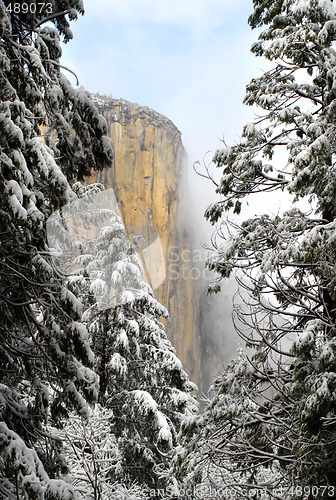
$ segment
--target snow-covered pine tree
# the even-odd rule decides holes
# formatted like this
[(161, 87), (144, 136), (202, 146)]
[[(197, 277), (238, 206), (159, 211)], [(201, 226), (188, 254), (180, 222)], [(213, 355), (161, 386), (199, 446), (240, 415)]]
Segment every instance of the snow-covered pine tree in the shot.
[(74, 89), (62, 72), (60, 35), (67, 41), (72, 37), (68, 22), (84, 12), (82, 0), (51, 0), (45, 3), (32, 0), (23, 3), (0, 0), (0, 239), (0, 351), (0, 498), (17, 498), (72, 498), (72, 488), (58, 478), (64, 467), (59, 451), (60, 445), (44, 431), (48, 414), (53, 422), (66, 417), (69, 408), (75, 408), (83, 414), (86, 410), (86, 399), (92, 400), (97, 390), (97, 377), (89, 367), (93, 360), (86, 329), (80, 321), (82, 304), (64, 285), (64, 279), (50, 256), (46, 239), (46, 221), (51, 213), (75, 197), (67, 182), (88, 173), (90, 167), (103, 167), (111, 161), (113, 154), (110, 140), (104, 137), (105, 123), (83, 89)]
[(84, 418), (79, 415), (72, 414), (65, 426), (59, 433), (63, 440), (64, 446), (64, 453), (71, 475), (71, 481), (74, 487), (77, 499), (90, 500), (148, 500), (148, 490), (135, 482), (131, 484), (126, 484), (122, 481), (111, 481), (111, 472), (121, 459), (116, 437), (111, 431), (110, 421), (113, 415), (112, 411), (98, 404), (94, 408), (90, 408), (88, 416)]
[[(196, 411), (197, 404), (191, 393), (197, 387), (190, 382), (165, 333), (161, 318), (167, 318), (167, 310), (154, 298), (152, 289), (143, 279), (143, 271), (137, 250), (137, 237), (131, 245), (127, 243), (124, 227), (120, 218), (112, 189), (94, 196), (96, 185), (86, 186), (76, 185), (77, 191), (82, 198), (69, 206), (69, 211), (64, 210), (63, 215), (72, 235), (72, 245), (79, 254), (71, 264), (73, 269), (69, 282), (70, 289), (83, 297), (85, 311), (82, 318), (88, 329), (96, 359), (96, 372), (100, 375), (99, 403), (111, 412), (109, 419), (109, 431), (118, 449), (109, 462), (108, 471), (101, 483), (108, 482), (110, 486), (123, 483), (129, 488), (135, 480), (141, 486), (151, 488), (164, 488), (171, 484), (172, 479), (167, 479), (170, 452), (177, 443), (177, 435), (182, 421)], [(67, 236), (60, 231), (60, 240), (67, 242)]]
[[(257, 488), (269, 498), (278, 494), (278, 498), (336, 498), (336, 413), (336, 245), (336, 173), (335, 169), (336, 93), (336, 6), (331, 0), (254, 0), (254, 11), (249, 20), (251, 27), (265, 27), (251, 51), (267, 59), (272, 68), (248, 84), (245, 103), (257, 107), (258, 118), (244, 127), (241, 142), (216, 152), (213, 162), (224, 171), (216, 190), (223, 198), (207, 209), (206, 216), (212, 223), (221, 222), (220, 235), (208, 266), (220, 275), (212, 289), (219, 287), (222, 278), (235, 273), (241, 289), (234, 310), (236, 327), (249, 349), (218, 378), (214, 385), (215, 394), (204, 415), (185, 428), (184, 440), (189, 456), (185, 461), (180, 453), (175, 464), (194, 474), (196, 452), (201, 459), (200, 466), (204, 472), (208, 464), (216, 465), (222, 484), (240, 485), (240, 498), (251, 498), (251, 489)], [(255, 197), (268, 202), (267, 192), (286, 192), (293, 200), (289, 209), (275, 216), (269, 213), (246, 219), (243, 223), (224, 222), (223, 211), (241, 213), (244, 200)]]

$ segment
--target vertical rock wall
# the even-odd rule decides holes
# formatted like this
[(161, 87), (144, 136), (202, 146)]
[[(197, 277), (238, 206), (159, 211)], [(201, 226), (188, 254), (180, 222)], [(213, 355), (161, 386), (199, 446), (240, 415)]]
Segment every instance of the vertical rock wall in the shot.
[(115, 158), (114, 167), (95, 175), (95, 180), (114, 190), (129, 238), (141, 234), (145, 237), (141, 245), (143, 262), (148, 281), (152, 285), (156, 298), (169, 310), (171, 320), (166, 326), (167, 334), (175, 347), (178, 355), (192, 380), (199, 384), (202, 368), (200, 332), (201, 318), (201, 303), (202, 285), (193, 260), (192, 223), (186, 213), (187, 206), (184, 188), (184, 175), (186, 164), (186, 154), (182, 144), (180, 132), (170, 120), (150, 109), (123, 100), (96, 98), (101, 114), (107, 119), (109, 135), (114, 141)]

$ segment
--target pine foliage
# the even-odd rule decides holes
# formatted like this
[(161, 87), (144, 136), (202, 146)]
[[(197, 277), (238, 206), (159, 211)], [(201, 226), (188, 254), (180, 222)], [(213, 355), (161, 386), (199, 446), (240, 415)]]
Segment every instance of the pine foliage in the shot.
[(149, 492), (136, 482), (127, 484), (123, 481), (111, 481), (111, 473), (121, 460), (117, 439), (111, 431), (110, 421), (112, 417), (112, 411), (96, 404), (95, 408), (90, 409), (88, 417), (86, 418), (73, 414), (59, 434), (62, 438), (64, 443), (64, 452), (71, 475), (71, 481), (76, 493), (76, 498), (86, 500), (90, 499), (99, 500), (112, 500), (116, 499), (133, 500), (146, 500)]
[[(182, 421), (195, 412), (197, 405), (191, 394), (196, 387), (190, 381), (166, 336), (161, 319), (169, 317), (167, 311), (154, 297), (152, 289), (144, 280), (144, 274), (138, 252), (138, 237), (129, 245), (126, 239), (125, 230), (119, 215), (112, 190), (98, 192), (101, 186), (91, 185), (84, 187), (78, 184), (76, 188), (81, 197), (79, 201), (69, 205), (69, 209), (62, 212), (68, 227), (58, 233), (59, 242), (63, 242), (63, 252), (72, 271), (69, 281), (69, 289), (76, 295), (80, 294), (84, 303), (83, 320), (90, 334), (91, 345), (96, 358), (95, 369), (99, 377), (99, 401), (103, 410), (111, 412), (108, 420), (110, 439), (114, 440), (116, 450), (108, 465), (108, 473), (100, 483), (123, 484), (130, 488), (134, 481), (148, 488), (166, 487), (171, 481), (168, 477), (169, 454), (176, 445), (178, 432)], [(65, 247), (74, 250), (77, 256), (73, 259), (66, 257)]]
[(69, 409), (74, 408), (84, 415), (87, 410), (86, 402), (94, 399), (97, 393), (97, 378), (92, 370), (93, 354), (88, 343), (88, 333), (81, 321), (81, 303), (64, 285), (64, 277), (51, 258), (46, 239), (46, 222), (51, 213), (76, 197), (68, 182), (81, 177), (89, 172), (91, 167), (100, 168), (110, 163), (113, 156), (110, 140), (105, 137), (106, 125), (83, 89), (74, 89), (62, 72), (60, 35), (67, 41), (72, 37), (68, 22), (84, 12), (81, 0), (52, 0), (45, 5), (52, 6), (52, 12), (9, 12), (10, 2), (0, 0), (0, 239), (0, 314), (1, 318), (0, 331), (0, 412), (1, 418), (0, 451), (0, 497), (5, 498), (72, 498), (72, 487), (57, 478), (66, 468), (60, 454), (60, 444), (46, 433), (45, 427), (48, 417), (54, 423), (67, 416)]

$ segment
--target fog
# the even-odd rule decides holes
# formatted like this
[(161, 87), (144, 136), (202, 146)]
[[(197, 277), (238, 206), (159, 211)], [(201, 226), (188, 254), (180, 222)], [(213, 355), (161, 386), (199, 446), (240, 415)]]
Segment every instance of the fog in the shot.
[[(181, 193), (184, 218), (187, 223), (189, 232), (192, 239), (192, 255), (186, 255), (185, 258), (192, 261), (195, 277), (199, 276), (201, 282), (200, 315), (199, 333), (201, 340), (201, 373), (199, 385), (199, 394), (200, 398), (206, 397), (209, 389), (214, 379), (223, 369), (231, 359), (235, 358), (241, 341), (234, 330), (232, 319), (232, 298), (238, 288), (234, 279), (223, 279), (221, 292), (208, 294), (208, 287), (214, 282), (218, 275), (207, 268), (206, 261), (213, 248), (211, 241), (216, 228), (204, 219), (204, 212), (209, 203), (214, 202), (218, 197), (214, 191), (216, 186), (207, 179), (195, 173), (195, 169), (204, 174), (204, 170), (201, 165), (192, 165), (189, 156), (183, 170)], [(212, 152), (205, 156), (204, 161), (211, 162), (212, 158)], [(214, 174), (217, 178), (221, 175), (219, 171)]]

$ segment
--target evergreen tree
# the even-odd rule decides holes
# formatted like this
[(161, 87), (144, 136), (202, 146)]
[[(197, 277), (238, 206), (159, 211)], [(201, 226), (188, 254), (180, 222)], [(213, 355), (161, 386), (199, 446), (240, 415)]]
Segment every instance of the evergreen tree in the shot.
[(80, 499), (109, 500), (119, 499), (136, 500), (146, 500), (149, 492), (136, 482), (127, 485), (120, 481), (111, 481), (111, 472), (117, 465), (120, 460), (120, 453), (116, 437), (111, 431), (110, 421), (113, 416), (112, 411), (98, 405), (91, 409), (87, 418), (72, 414), (65, 427), (59, 433), (64, 443), (64, 453), (71, 475), (71, 480), (76, 492), (76, 498)]
[(0, 0), (0, 274), (1, 278), (0, 289), (0, 416), (0, 498), (72, 498), (72, 488), (58, 478), (65, 466), (60, 454), (60, 444), (46, 432), (46, 424), (49, 417), (54, 423), (67, 416), (69, 408), (75, 408), (83, 415), (86, 411), (86, 400), (92, 400), (97, 392), (97, 377), (91, 369), (93, 355), (88, 342), (88, 333), (81, 321), (81, 303), (64, 284), (64, 277), (55, 264), (48, 248), (46, 237), (46, 222), (50, 214), (76, 197), (68, 183), (90, 172), (90, 167), (101, 168), (110, 163), (113, 155), (111, 141), (104, 136), (106, 125), (83, 89), (74, 89), (62, 72), (60, 36), (67, 42), (72, 36), (68, 22), (84, 12), (82, 0), (51, 0), (45, 4), (29, 0), (23, 3)]
[[(191, 393), (196, 387), (190, 381), (166, 336), (161, 319), (169, 317), (166, 309), (154, 298), (152, 289), (143, 279), (143, 271), (137, 250), (138, 238), (128, 245), (112, 190), (97, 194), (97, 184), (84, 187), (79, 184), (75, 187), (81, 199), (69, 205), (69, 210), (63, 210), (63, 218), (67, 225), (64, 229), (58, 228), (59, 245), (63, 245), (63, 252), (72, 271), (69, 281), (69, 288), (76, 294), (80, 294), (84, 303), (84, 313), (82, 318), (88, 329), (96, 359), (95, 369), (99, 376), (99, 401), (103, 408), (110, 410), (109, 431), (116, 444), (117, 451), (111, 460), (104, 481), (112, 485), (116, 482), (131, 486), (134, 481), (149, 488), (162, 488), (170, 485), (171, 480), (167, 478), (170, 451), (176, 446), (176, 439), (182, 420), (194, 413), (197, 405)], [(72, 248), (79, 254), (72, 263), (67, 255), (66, 248)]]
[[(215, 393), (203, 416), (197, 418), (184, 429), (184, 449), (174, 463), (195, 477), (209, 469), (222, 485), (229, 484), (232, 492), (235, 487), (237, 498), (251, 498), (251, 488), (266, 498), (335, 498), (336, 380), (336, 272), (335, 238), (336, 212), (335, 140), (336, 120), (336, 55), (333, 47), (336, 36), (336, 8), (331, 0), (254, 0), (254, 11), (249, 20), (252, 28), (265, 27), (252, 49), (253, 54), (265, 57), (273, 66), (260, 77), (253, 79), (247, 87), (245, 104), (258, 107), (258, 118), (245, 126), (239, 144), (216, 151), (214, 163), (224, 171), (216, 190), (223, 198), (206, 209), (206, 216), (212, 223), (221, 222), (217, 243), (208, 264), (219, 276), (212, 289), (219, 289), (222, 278), (235, 274), (241, 288), (234, 308), (235, 326), (248, 348), (216, 381), (213, 388)], [(246, 219), (240, 224), (223, 220), (224, 211), (242, 212), (243, 202), (257, 196), (267, 204), (267, 192), (285, 192), (292, 196), (291, 208), (276, 215), (265, 214)]]

